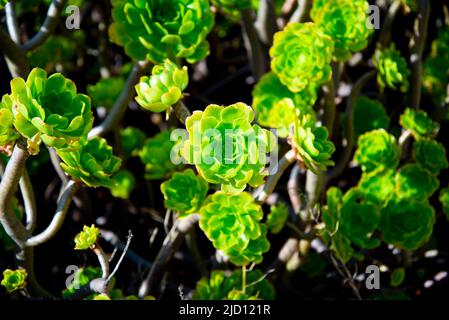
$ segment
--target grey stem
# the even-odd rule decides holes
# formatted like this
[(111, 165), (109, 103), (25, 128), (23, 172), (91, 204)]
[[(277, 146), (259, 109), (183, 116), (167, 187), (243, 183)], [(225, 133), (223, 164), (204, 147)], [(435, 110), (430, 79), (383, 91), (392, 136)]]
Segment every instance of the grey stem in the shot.
[(113, 129), (120, 121), (125, 113), (129, 103), (133, 98), (135, 94), (135, 89), (134, 87), (151, 63), (147, 61), (139, 61), (141, 62), (136, 62), (132, 70), (120, 95), (117, 100), (114, 104), (111, 110), (103, 122), (98, 126), (93, 128), (89, 133), (89, 139), (93, 138), (97, 136), (101, 136), (107, 133)]
[(255, 23), (255, 27), (258, 33), (260, 39), (266, 46), (271, 46), (273, 41), (273, 36), (277, 29), (275, 9), (275, 5), (274, 0), (259, 0), (259, 7), (257, 17), (257, 19)]
[(142, 283), (139, 289), (139, 297), (143, 298), (147, 295), (155, 291), (160, 281), (168, 263), (174, 253), (178, 250), (186, 235), (194, 226), (198, 222), (200, 217), (199, 214), (192, 214), (185, 218), (177, 220), (166, 237), (149, 273)]
[(37, 235), (30, 238), (26, 241), (26, 246), (35, 246), (39, 245), (48, 241), (55, 236), (62, 226), (66, 216), (69, 207), (71, 203), (74, 196), (79, 189), (80, 185), (73, 181), (69, 181), (65, 186), (62, 191), (57, 203), (57, 208), (52, 220), (48, 227), (44, 231)]
[(19, 183), (20, 188), (24, 202), (25, 211), (26, 215), (26, 228), (30, 234), (34, 231), (36, 225), (36, 221), (37, 211), (36, 202), (33, 187), (29, 175), (25, 168)]
[(31, 51), (35, 49), (45, 42), (54, 31), (57, 25), (60, 16), (63, 10), (67, 0), (53, 0), (48, 9), (46, 18), (38, 33), (24, 44), (23, 44), (21, 48), (25, 52)]

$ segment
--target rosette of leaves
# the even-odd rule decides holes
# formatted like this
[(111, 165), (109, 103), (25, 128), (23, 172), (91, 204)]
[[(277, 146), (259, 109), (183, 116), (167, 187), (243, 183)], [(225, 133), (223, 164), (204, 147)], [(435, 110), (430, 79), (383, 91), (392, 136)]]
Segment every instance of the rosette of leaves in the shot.
[(426, 138), (422, 138), (414, 142), (413, 148), (415, 161), (419, 164), (424, 168), (430, 171), (433, 175), (438, 175), (440, 171), (449, 167), (449, 165), (446, 154), (446, 150), (443, 144), (440, 143), (435, 140)]
[(412, 198), (400, 198), (392, 197), (388, 202), (381, 210), (381, 218), (379, 228), (382, 233), (383, 239), (386, 243), (392, 244), (399, 248), (407, 250), (414, 250), (418, 248), (428, 241), (432, 233), (435, 220), (435, 212), (432, 206), (426, 201), (417, 201)]
[(226, 107), (215, 105), (209, 105), (204, 111), (195, 111), (186, 121), (186, 127), (190, 138), (184, 143), (182, 154), (188, 162), (195, 165), (199, 173), (207, 182), (215, 184), (221, 184), (223, 192), (239, 192), (245, 189), (247, 184), (256, 187), (262, 184), (267, 173), (265, 169), (266, 161), (266, 153), (270, 152), (276, 145), (275, 139), (270, 132), (256, 125), (252, 125), (254, 118), (254, 111), (244, 103), (237, 103)]
[(97, 241), (100, 234), (100, 230), (92, 224), (91, 227), (85, 225), (82, 231), (76, 235), (74, 239), (75, 245), (75, 250), (85, 250), (94, 247)]
[(407, 92), (409, 87), (409, 81), (408, 79), (411, 73), (409, 69), (406, 61), (395, 47), (393, 43), (389, 48), (385, 48), (376, 52), (376, 55), (374, 60), (374, 64), (377, 70), (377, 82), (382, 90), (387, 87), (396, 90), (398, 89), (402, 92)]
[(71, 176), (74, 181), (81, 182), (90, 187), (98, 187), (102, 186), (107, 187), (111, 187), (115, 182), (110, 178), (117, 172), (121, 165), (121, 159), (113, 155), (112, 147), (108, 145), (105, 139), (96, 137), (90, 140), (84, 139), (80, 141), (80, 145), (77, 150), (65, 149), (61, 149), (57, 150), (57, 153), (62, 160), (61, 166), (64, 171)]
[(249, 193), (245, 192), (237, 194), (230, 194), (220, 191), (208, 197), (200, 210), (200, 227), (211, 241), (216, 249), (221, 251), (236, 265), (247, 265), (250, 263), (260, 263), (263, 259), (262, 255), (269, 250), (270, 244), (266, 237), (267, 230), (265, 226), (259, 223), (263, 216), (263, 212), (261, 206), (255, 202), (253, 198)]
[[(223, 300), (227, 299), (232, 300), (233, 294), (229, 295), (234, 289), (238, 291), (242, 289), (242, 271), (239, 269), (234, 271), (230, 274), (221, 270), (213, 270), (209, 278), (203, 278), (197, 283), (195, 291), (193, 295), (193, 300)], [(247, 281), (246, 294), (250, 297), (256, 297), (263, 300), (273, 300), (275, 295), (275, 290), (269, 281), (263, 278), (263, 274), (260, 270), (257, 269), (247, 272), (246, 277)]]
[(425, 111), (421, 110), (414, 110), (408, 107), (400, 117), (400, 123), (402, 127), (410, 131), (414, 136), (417, 140), (421, 137), (435, 137), (439, 129), (439, 124), (431, 119)]
[(270, 232), (274, 234), (276, 234), (280, 232), (284, 226), (287, 221), (288, 217), (288, 209), (285, 203), (281, 202), (278, 203), (278, 204), (271, 206), (269, 215), (267, 217), (266, 225)]
[(359, 96), (356, 101), (355, 105), (354, 114), (354, 131), (355, 137), (359, 137), (361, 134), (377, 129), (387, 129), (389, 125), (390, 120), (385, 108), (379, 101), (371, 99), (365, 96)]
[(373, 232), (377, 229), (380, 219), (380, 215), (377, 206), (369, 201), (366, 200), (362, 192), (356, 189), (351, 189), (346, 193), (342, 199), (342, 204), (340, 208), (340, 214), (339, 227), (343, 235), (349, 238), (351, 242), (360, 247), (366, 249), (371, 249), (380, 245), (380, 240), (373, 238)]
[(16, 140), (20, 137), (20, 134), (15, 130), (14, 125), (14, 117), (12, 109), (13, 103), (9, 95), (4, 95), (0, 103), (0, 149), (9, 145), (14, 144)]
[(170, 158), (171, 152), (176, 143), (170, 140), (170, 131), (163, 131), (150, 138), (145, 141), (143, 147), (138, 154), (141, 160), (145, 165), (145, 179), (152, 180), (162, 179), (170, 177), (172, 173), (179, 167), (173, 163)]
[(142, 148), (145, 142), (146, 136), (144, 132), (138, 128), (134, 127), (127, 127), (124, 129), (120, 130), (120, 134), (122, 141), (123, 151), (125, 158), (129, 158), (133, 156), (137, 156)]
[(358, 147), (355, 153), (354, 158), (355, 162), (362, 167), (363, 171), (368, 172), (375, 170), (390, 169), (394, 169), (398, 166), (400, 151), (395, 137), (393, 136), (383, 129), (378, 129), (366, 133), (360, 136), (358, 140)]
[(381, 168), (380, 170), (376, 170), (369, 172), (363, 172), (358, 184), (358, 189), (364, 194), (364, 198), (376, 204), (381, 205), (385, 203), (390, 197), (394, 195), (395, 189), (395, 170), (387, 168), (385, 169)]
[(125, 81), (123, 77), (112, 77), (110, 78), (105, 78), (100, 80), (94, 85), (91, 84), (87, 86), (87, 91), (92, 100), (92, 105), (96, 106), (100, 106), (108, 109), (112, 108), (112, 107), (119, 96), (122, 90), (125, 85)]
[(24, 269), (10, 270), (12, 269), (7, 269), (3, 271), (3, 280), (1, 281), (1, 285), (5, 287), (8, 293), (11, 293), (17, 290), (20, 290), (25, 289), (26, 285), (27, 271)]
[(278, 135), (285, 138), (290, 132), (290, 127), (294, 122), (298, 114), (310, 114), (314, 115), (313, 106), (317, 99), (317, 91), (316, 87), (312, 85), (297, 93), (293, 93), (284, 86), (273, 72), (269, 72), (262, 77), (255, 87), (252, 93), (253, 97), (253, 107), (257, 114), (257, 122), (263, 126), (278, 129)]
[(306, 167), (316, 174), (320, 171), (325, 171), (328, 166), (333, 166), (334, 162), (330, 159), (335, 150), (334, 144), (330, 141), (328, 132), (326, 127), (317, 125), (311, 115), (305, 115), (300, 117), (295, 121), (293, 133), (292, 143), (301, 161), (303, 161)]
[(437, 38), (432, 43), (432, 49), (430, 54), (424, 62), (423, 79), (423, 85), (432, 95), (437, 104), (442, 104), (447, 96), (447, 87), (449, 83), (449, 26), (446, 25), (439, 30)]
[(422, 167), (418, 164), (407, 164), (398, 171), (395, 178), (396, 184), (396, 193), (399, 197), (408, 198), (419, 197), (423, 197), (428, 198), (438, 189), (439, 185), (439, 180), (434, 176), (427, 170)]
[(137, 94), (136, 100), (141, 107), (153, 112), (162, 112), (168, 110), (171, 106), (175, 104), (182, 98), (184, 89), (188, 86), (188, 74), (187, 67), (180, 68), (173, 62), (167, 59), (165, 60), (163, 65), (157, 65), (153, 67), (151, 77), (143, 76), (135, 87)]
[(366, 48), (368, 44), (368, 39), (374, 30), (367, 25), (368, 15), (368, 9), (369, 3), (364, 0), (335, 0), (331, 1), (325, 0), (315, 0), (313, 4), (310, 14), (313, 21), (328, 35), (335, 41), (335, 58), (340, 61), (345, 61), (349, 59), (353, 53), (358, 52)]
[(56, 148), (67, 148), (77, 142), (91, 130), (93, 122), (93, 115), (91, 110), (90, 99), (86, 95), (78, 94), (75, 84), (71, 80), (67, 79), (61, 74), (57, 73), (47, 77), (47, 73), (43, 69), (36, 68), (31, 71), (26, 82), (21, 78), (16, 78), (11, 81), (11, 96), (14, 106), (13, 110), (14, 116), (14, 126), (23, 136), (38, 144), (42, 140), (46, 145)]
[(135, 187), (136, 180), (133, 174), (129, 170), (123, 169), (117, 172), (112, 178), (113, 183), (110, 188), (112, 195), (117, 198), (125, 199), (129, 199), (131, 193)]
[(197, 213), (206, 197), (208, 190), (208, 184), (201, 176), (197, 176), (192, 169), (187, 169), (182, 172), (177, 172), (168, 180), (161, 184), (161, 190), (164, 196), (164, 203), (165, 207), (171, 209), (180, 213), (180, 217), (193, 213)]
[(214, 25), (214, 17), (208, 0), (151, 0), (147, 1), (137, 0), (112, 0), (113, 7), (112, 16), (114, 21), (109, 30), (110, 37), (115, 43), (124, 47), (127, 55), (136, 60), (149, 60), (155, 63), (162, 63), (167, 58), (174, 60), (184, 58), (191, 64), (201, 60), (209, 54), (209, 46), (206, 38)]
[(446, 215), (449, 220), (449, 188), (443, 188), (440, 193), (439, 199), (442, 205), (442, 209), (443, 211)]
[(299, 92), (312, 85), (319, 86), (331, 79), (332, 70), (330, 64), (334, 49), (334, 44), (332, 39), (320, 28), (316, 24), (310, 23), (290, 23), (282, 31), (278, 32), (274, 35), (274, 42), (273, 46), (270, 50), (270, 55), (272, 59), (271, 64), (272, 71), (278, 76), (279, 80), (293, 92)]

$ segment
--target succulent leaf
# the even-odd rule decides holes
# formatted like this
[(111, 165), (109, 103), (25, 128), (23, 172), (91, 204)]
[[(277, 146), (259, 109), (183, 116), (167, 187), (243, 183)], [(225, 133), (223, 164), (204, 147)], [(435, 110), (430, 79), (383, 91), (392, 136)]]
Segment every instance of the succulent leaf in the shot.
[(402, 127), (408, 130), (413, 134), (416, 139), (423, 137), (435, 137), (439, 129), (439, 124), (433, 121), (424, 110), (414, 110), (408, 107), (401, 116), (400, 119), (400, 123)]
[(434, 176), (427, 170), (422, 167), (418, 164), (407, 164), (398, 171), (395, 178), (396, 182), (396, 193), (399, 197), (408, 198), (418, 197), (423, 197), (428, 198), (438, 189), (439, 185), (439, 180)]
[(136, 183), (136, 180), (133, 174), (129, 170), (122, 169), (112, 176), (113, 185), (110, 187), (111, 193), (114, 197), (124, 199), (129, 199), (130, 195), (134, 188)]
[(134, 156), (138, 156), (139, 152), (143, 147), (146, 137), (145, 133), (141, 130), (137, 128), (133, 127), (127, 127), (127, 128), (120, 130), (120, 135), (122, 140), (123, 152), (126, 159)]
[(376, 100), (370, 99), (365, 96), (359, 96), (356, 101), (354, 112), (354, 131), (355, 137), (359, 137), (361, 134), (377, 129), (387, 129), (389, 125), (390, 120), (384, 107), (381, 103)]
[(271, 64), (272, 71), (278, 76), (279, 80), (293, 92), (300, 92), (311, 86), (319, 86), (325, 83), (331, 79), (332, 70), (330, 65), (334, 48), (333, 40), (322, 31), (316, 24), (310, 23), (289, 23), (282, 31), (278, 32), (274, 35), (274, 42), (273, 46), (270, 50), (270, 55), (272, 59)]
[(13, 145), (20, 136), (20, 134), (15, 130), (14, 125), (14, 117), (12, 109), (13, 103), (9, 95), (4, 95), (0, 103), (0, 150), (8, 146), (9, 145)]
[(201, 60), (209, 54), (209, 46), (206, 38), (214, 25), (214, 17), (208, 0), (151, 0), (147, 1), (125, 0), (112, 0), (113, 7), (112, 16), (114, 21), (109, 30), (110, 37), (115, 43), (124, 47), (127, 55), (136, 60), (149, 60), (155, 63), (161, 63), (168, 58), (173, 61), (184, 58), (191, 64)]
[(166, 208), (171, 209), (180, 213), (180, 218), (192, 213), (197, 213), (206, 197), (208, 190), (208, 184), (201, 176), (197, 176), (191, 169), (187, 169), (182, 172), (177, 172), (168, 180), (161, 184), (161, 190), (164, 196), (164, 204)]
[(280, 232), (284, 226), (288, 218), (288, 209), (284, 202), (279, 202), (278, 204), (271, 206), (270, 214), (267, 216), (267, 220), (266, 223), (267, 227), (271, 233), (276, 234)]
[(170, 60), (166, 59), (163, 65), (157, 65), (153, 67), (151, 76), (149, 77), (145, 76), (141, 78), (139, 83), (135, 86), (137, 94), (136, 100), (141, 107), (153, 112), (161, 112), (169, 110), (169, 108), (175, 104), (182, 98), (184, 89), (188, 86), (188, 74), (187, 67), (180, 68)]
[(414, 142), (413, 148), (415, 161), (419, 164), (424, 168), (430, 171), (433, 175), (438, 175), (440, 171), (449, 167), (446, 152), (444, 145), (432, 139), (423, 138)]
[(75, 250), (84, 250), (88, 249), (92, 247), (96, 244), (99, 234), (100, 236), (100, 231), (95, 225), (91, 225), (91, 227), (85, 225), (82, 231), (76, 235), (74, 239), (75, 245)]

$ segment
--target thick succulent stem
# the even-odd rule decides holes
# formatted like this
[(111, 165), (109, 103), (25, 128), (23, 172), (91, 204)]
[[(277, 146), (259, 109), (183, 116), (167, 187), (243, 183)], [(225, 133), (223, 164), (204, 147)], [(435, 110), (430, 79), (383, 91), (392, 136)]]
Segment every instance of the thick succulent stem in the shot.
[(245, 45), (247, 48), (248, 55), (251, 65), (253, 76), (257, 82), (265, 72), (267, 67), (262, 46), (257, 33), (253, 20), (253, 11), (250, 9), (242, 9), (241, 12), (242, 25), (245, 43)]
[(313, 0), (298, 0), (298, 4), (297, 8), (293, 13), (288, 23), (305, 22), (309, 20), (310, 20), (310, 11), (311, 9), (313, 4)]
[(410, 64), (411, 62), (411, 81), (409, 101), (410, 106), (415, 109), (419, 109), (421, 100), (422, 82), (422, 73), (423, 65), (422, 67), (423, 53), (427, 37), (427, 30), (429, 21), (430, 9), (430, 0), (419, 0), (419, 11), (418, 16), (415, 22), (415, 30), (413, 40), (413, 45), (411, 49)]
[(90, 131), (88, 136), (91, 139), (97, 136), (101, 136), (111, 131), (120, 121), (125, 113), (126, 109), (128, 105), (135, 95), (135, 91), (134, 87), (151, 63), (148, 61), (140, 61), (135, 64), (129, 76), (121, 93), (118, 98), (115, 102), (111, 110), (108, 115), (102, 123)]
[(388, 10), (387, 15), (384, 21), (382, 29), (379, 37), (378, 44), (379, 46), (383, 47), (387, 47), (389, 42), (390, 42), (391, 32), (392, 27), (395, 19), (399, 10), (402, 6), (402, 1), (400, 0), (394, 0), (390, 6)]
[(200, 216), (197, 214), (193, 214), (185, 218), (177, 220), (167, 235), (157, 256), (151, 268), (149, 273), (142, 283), (139, 289), (139, 297), (143, 298), (149, 294), (153, 293), (157, 288), (164, 272), (167, 264), (173, 255), (180, 247), (186, 235), (194, 226), (199, 220)]
[(26, 228), (30, 234), (34, 231), (36, 225), (36, 221), (37, 211), (36, 202), (33, 187), (28, 173), (25, 169), (19, 183), (22, 196), (24, 203), (25, 210), (26, 216)]
[(255, 25), (257, 31), (260, 39), (266, 46), (271, 46), (273, 41), (273, 36), (277, 29), (275, 9), (275, 5), (274, 0), (259, 0), (259, 7), (258, 11), (257, 18)]
[(46, 18), (38, 33), (33, 37), (29, 40), (22, 46), (22, 50), (25, 52), (31, 51), (35, 49), (45, 42), (54, 31), (58, 23), (59, 18), (63, 10), (67, 0), (53, 0), (48, 9)]
[(351, 158), (353, 149), (355, 144), (354, 123), (354, 113), (355, 105), (357, 98), (360, 94), (364, 86), (376, 75), (376, 71), (374, 70), (365, 74), (357, 80), (352, 88), (350, 96), (347, 100), (345, 115), (346, 146), (341, 156), (336, 165), (330, 172), (327, 178), (328, 182), (336, 178), (341, 175), (349, 162)]
[(26, 246), (35, 246), (39, 245), (48, 241), (55, 236), (62, 226), (69, 207), (71, 203), (74, 196), (79, 189), (80, 185), (74, 182), (75, 181), (70, 181), (63, 189), (60, 196), (58, 200), (57, 208), (54, 216), (50, 224), (44, 231), (37, 235), (30, 238), (26, 241)]
[(0, 28), (0, 43), (1, 49), (5, 56), (6, 61), (12, 77), (26, 77), (28, 68), (28, 62), (26, 58), (25, 54), (15, 42)]

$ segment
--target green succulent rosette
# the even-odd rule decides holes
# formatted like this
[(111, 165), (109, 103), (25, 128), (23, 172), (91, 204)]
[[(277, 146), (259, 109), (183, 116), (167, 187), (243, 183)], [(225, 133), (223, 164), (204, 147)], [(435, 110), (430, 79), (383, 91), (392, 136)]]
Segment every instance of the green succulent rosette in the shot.
[(0, 9), (3, 9), (5, 7), (9, 0), (0, 0)]
[(438, 132), (439, 128), (439, 124), (431, 119), (425, 111), (421, 110), (414, 110), (408, 107), (400, 117), (400, 123), (402, 127), (408, 130), (413, 134), (416, 139), (423, 137), (435, 137)]
[[(209, 278), (203, 277), (197, 284), (193, 296), (193, 300), (238, 300), (242, 287), (242, 270), (236, 270), (231, 273), (220, 270), (213, 270)], [(257, 269), (247, 272), (246, 277), (247, 281), (246, 294), (246, 298), (251, 297), (264, 300), (273, 300), (275, 296), (275, 290), (269, 281), (263, 278), (263, 274), (260, 270)]]
[(121, 169), (117, 173), (113, 175), (112, 179), (113, 183), (111, 187), (110, 186), (111, 193), (114, 197), (124, 199), (129, 199), (131, 194), (135, 187), (136, 180), (133, 174), (129, 171), (125, 169)]
[(300, 160), (303, 161), (306, 167), (316, 174), (320, 171), (325, 171), (328, 166), (333, 166), (334, 162), (330, 159), (335, 150), (334, 144), (330, 141), (328, 132), (326, 127), (321, 126), (317, 126), (317, 124), (314, 120), (311, 115), (305, 115), (298, 118), (295, 122), (293, 131), (292, 144), (297, 153)]
[(93, 247), (96, 243), (100, 234), (100, 230), (92, 224), (91, 227), (85, 225), (82, 231), (76, 235), (74, 239), (75, 245), (75, 250), (85, 250)]
[(137, 94), (136, 100), (141, 107), (153, 112), (162, 112), (167, 110), (179, 101), (183, 96), (183, 90), (187, 87), (189, 79), (187, 67), (180, 68), (173, 62), (167, 59), (165, 60), (163, 65), (157, 65), (153, 67), (151, 77), (143, 76), (135, 87)]
[(110, 110), (118, 98), (122, 90), (125, 85), (125, 81), (123, 77), (118, 76), (118, 77), (105, 78), (98, 81), (96, 84), (87, 86), (87, 94), (91, 97), (93, 106), (100, 106)]
[(400, 197), (404, 198), (423, 197), (428, 198), (438, 189), (439, 185), (439, 180), (434, 176), (427, 170), (422, 167), (418, 164), (407, 164), (398, 171), (395, 178), (396, 184), (396, 194)]
[(435, 140), (426, 138), (422, 138), (414, 142), (413, 149), (414, 157), (417, 163), (419, 164), (424, 168), (430, 171), (433, 175), (438, 175), (440, 171), (449, 167), (446, 152), (444, 145)]
[(361, 134), (377, 129), (387, 129), (389, 125), (390, 120), (385, 108), (381, 103), (376, 100), (371, 99), (365, 96), (359, 96), (356, 101), (355, 105), (354, 114), (354, 131), (355, 137), (359, 137)]
[(369, 172), (363, 172), (358, 184), (358, 188), (363, 194), (365, 198), (375, 204), (382, 205), (392, 196), (394, 196), (395, 188), (395, 170), (387, 168), (385, 169), (381, 168), (380, 170), (376, 170)]
[(419, 201), (409, 198), (400, 198), (392, 197), (386, 205), (381, 210), (381, 218), (379, 228), (382, 233), (383, 239), (386, 243), (392, 244), (399, 248), (407, 250), (413, 250), (417, 249), (429, 240), (433, 230), (433, 226), (435, 222), (435, 212), (432, 206), (427, 201)]
[(236, 265), (247, 265), (250, 263), (260, 263), (263, 259), (262, 255), (269, 250), (270, 244), (266, 238), (267, 228), (259, 222), (263, 216), (263, 212), (261, 206), (255, 202), (253, 198), (249, 193), (245, 192), (237, 194), (230, 194), (220, 191), (213, 194), (208, 197), (200, 210), (200, 227), (213, 244), (216, 249), (221, 251)]
[(264, 169), (268, 159), (266, 154), (276, 147), (276, 140), (270, 132), (256, 125), (252, 125), (254, 118), (254, 111), (244, 103), (237, 103), (226, 107), (215, 105), (210, 105), (203, 111), (195, 111), (186, 121), (186, 126), (189, 136), (188, 140), (184, 142), (182, 153), (184, 158), (190, 163), (195, 165), (199, 173), (207, 182), (215, 184), (221, 184), (223, 192), (241, 192), (248, 184), (254, 187), (263, 184), (265, 176), (269, 173)]
[(157, 134), (153, 137), (145, 140), (143, 147), (138, 154), (141, 160), (145, 165), (145, 179), (150, 180), (154, 180), (168, 178), (180, 167), (171, 161), (171, 154), (172, 150), (175, 146), (175, 142), (170, 139), (171, 132), (167, 131), (164, 131)]
[(3, 280), (1, 281), (1, 285), (5, 287), (8, 293), (11, 293), (17, 290), (21, 290), (25, 288), (27, 284), (26, 279), (28, 275), (26, 270), (24, 269), (10, 270), (12, 269), (7, 269), (3, 271)]
[(407, 92), (409, 88), (409, 78), (411, 73), (408, 67), (407, 62), (393, 44), (389, 48), (385, 48), (376, 52), (376, 55), (374, 59), (374, 64), (377, 70), (377, 82), (382, 90), (387, 87), (398, 91), (398, 89), (402, 92)]
[(155, 63), (162, 63), (167, 58), (174, 60), (185, 58), (190, 64), (201, 60), (209, 54), (209, 46), (206, 38), (214, 24), (214, 17), (208, 0), (112, 0), (113, 9), (112, 16), (114, 21), (109, 30), (110, 38), (117, 44), (124, 47), (127, 55), (136, 60), (149, 60)]
[(273, 46), (270, 50), (270, 55), (272, 59), (271, 64), (272, 71), (278, 76), (279, 80), (293, 92), (299, 92), (311, 86), (319, 86), (331, 79), (332, 71), (330, 64), (334, 49), (334, 44), (332, 39), (320, 28), (316, 24), (310, 23), (289, 23), (283, 31), (277, 32), (274, 36), (274, 42)]
[(287, 221), (288, 217), (288, 209), (285, 203), (281, 202), (278, 203), (278, 204), (271, 206), (269, 215), (267, 217), (266, 225), (268, 229), (271, 233), (276, 234), (280, 232), (285, 225)]
[(64, 171), (71, 176), (74, 181), (81, 182), (90, 187), (98, 187), (102, 186), (107, 187), (112, 187), (114, 182), (111, 178), (118, 170), (121, 165), (121, 159), (113, 155), (112, 147), (108, 145), (105, 139), (96, 137), (90, 140), (84, 139), (80, 141), (80, 146), (77, 150), (63, 149), (57, 150), (57, 153), (62, 160), (61, 166)]
[(187, 169), (182, 172), (177, 172), (168, 180), (161, 184), (161, 190), (164, 196), (164, 204), (166, 208), (171, 209), (180, 213), (180, 218), (192, 213), (197, 213), (206, 197), (209, 188), (208, 184), (201, 176), (197, 176), (192, 169)]
[(75, 85), (72, 81), (67, 79), (62, 74), (56, 73), (47, 78), (47, 74), (43, 69), (36, 68), (31, 71), (26, 82), (21, 78), (16, 78), (11, 81), (11, 98), (13, 102), (14, 124), (15, 128), (25, 137), (37, 144), (42, 140), (47, 145), (58, 149), (71, 147), (91, 130), (93, 122), (93, 117), (89, 97), (78, 93)]
[(437, 104), (443, 104), (448, 94), (447, 91), (447, 87), (449, 83), (449, 72), (447, 71), (449, 68), (449, 26), (446, 25), (438, 31), (438, 36), (432, 43), (432, 49), (430, 54), (425, 60), (423, 68), (423, 85), (426, 90), (431, 93), (434, 100)]
[(444, 212), (449, 220), (449, 188), (443, 188), (440, 193), (439, 200), (441, 202), (442, 206), (443, 214)]
[(4, 95), (0, 103), (0, 149), (9, 145), (14, 144), (16, 140), (20, 137), (20, 134), (15, 130), (14, 125), (14, 117), (12, 109), (13, 103), (9, 95)]
[(138, 128), (134, 127), (127, 127), (124, 129), (120, 130), (120, 134), (122, 141), (123, 151), (125, 158), (129, 158), (138, 155), (143, 146), (145, 142), (146, 136), (144, 132)]
[(366, 133), (360, 136), (358, 140), (358, 147), (355, 153), (354, 158), (355, 162), (362, 167), (362, 171), (369, 172), (375, 170), (390, 169), (394, 169), (398, 166), (400, 153), (399, 147), (394, 136), (393, 136), (383, 129), (378, 129)]
[(380, 245), (380, 240), (373, 237), (373, 232), (377, 229), (380, 219), (380, 214), (376, 205), (366, 200), (363, 193), (356, 189), (351, 189), (344, 195), (340, 209), (340, 229), (343, 235), (349, 238), (351, 242), (360, 247), (366, 249), (371, 249)]
[(345, 61), (349, 59), (353, 53), (358, 52), (366, 48), (368, 44), (368, 39), (374, 30), (367, 25), (368, 16), (368, 11), (369, 3), (364, 0), (314, 0), (310, 15), (312, 20), (328, 35), (335, 41), (335, 50), (334, 54), (336, 59), (340, 61)]
[(257, 114), (257, 122), (265, 127), (278, 129), (278, 135), (283, 138), (288, 136), (290, 132), (290, 127), (295, 121), (298, 115), (309, 114), (315, 116), (313, 106), (317, 99), (317, 91), (316, 87), (312, 85), (297, 93), (293, 93), (285, 86), (284, 86), (273, 72), (269, 72), (262, 77), (255, 87), (252, 93), (253, 97), (253, 107)]

